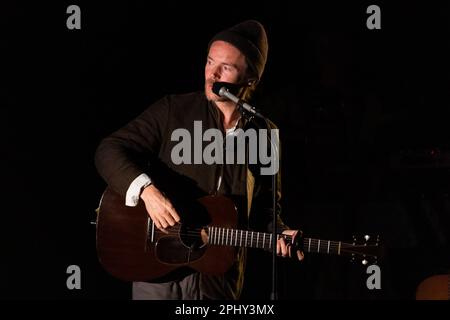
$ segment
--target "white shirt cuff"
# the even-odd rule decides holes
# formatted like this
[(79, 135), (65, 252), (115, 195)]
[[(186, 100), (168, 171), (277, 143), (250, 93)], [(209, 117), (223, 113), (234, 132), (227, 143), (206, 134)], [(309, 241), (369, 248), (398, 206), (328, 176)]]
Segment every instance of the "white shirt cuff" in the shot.
[(144, 173), (143, 173), (133, 180), (133, 181), (130, 185), (126, 193), (126, 198), (125, 205), (128, 206), (132, 207), (137, 206), (138, 202), (139, 202), (140, 196), (142, 189), (146, 187), (151, 184), (151, 179)]

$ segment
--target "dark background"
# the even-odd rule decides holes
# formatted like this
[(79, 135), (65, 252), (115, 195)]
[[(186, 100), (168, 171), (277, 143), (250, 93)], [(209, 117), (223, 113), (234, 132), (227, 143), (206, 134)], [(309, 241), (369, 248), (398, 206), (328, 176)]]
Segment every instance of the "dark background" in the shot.
[[(101, 139), (136, 116), (154, 101), (169, 93), (183, 93), (202, 89), (206, 44), (215, 33), (245, 19), (258, 19), (266, 26), (270, 49), (266, 70), (253, 102), (279, 126), (283, 147), (282, 162), (284, 219), (290, 226), (302, 228), (306, 236), (338, 240), (350, 240), (353, 234), (379, 235), (386, 249), (384, 259), (380, 261), (382, 289), (369, 291), (364, 284), (368, 276), (364, 267), (343, 258), (310, 254), (302, 264), (280, 259), (280, 298), (285, 299), (414, 299), (415, 287), (428, 276), (449, 271), (450, 203), (449, 197), (450, 159), (448, 120), (450, 72), (449, 5), (428, 2), (369, 2), (360, 4), (321, 2), (200, 2), (184, 1), (101, 3), (75, 1), (51, 5), (19, 3), (1, 5), (1, 103), (3, 208), (1, 212), (2, 257), (0, 261), (1, 296), (7, 299), (130, 299), (130, 286), (106, 274), (98, 263), (95, 248), (95, 210), (105, 185), (96, 172), (93, 162), (94, 151)], [(268, 299), (270, 292), (270, 254), (251, 250), (243, 299)], [(66, 268), (73, 264), (80, 266), (82, 273), (82, 290), (66, 289)], [(66, 9), (71, 3), (81, 6), (81, 30), (68, 30)], [(381, 7), (381, 30), (368, 30), (366, 7), (375, 3)]]

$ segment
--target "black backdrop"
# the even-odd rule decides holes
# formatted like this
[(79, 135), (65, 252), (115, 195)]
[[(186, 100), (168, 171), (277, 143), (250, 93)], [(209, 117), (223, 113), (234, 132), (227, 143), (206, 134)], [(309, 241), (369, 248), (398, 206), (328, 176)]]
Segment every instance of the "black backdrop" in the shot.
[[(1, 15), (2, 88), (1, 92), (3, 199), (1, 227), (3, 256), (0, 270), (3, 298), (23, 299), (74, 298), (130, 298), (130, 286), (111, 277), (103, 271), (96, 258), (94, 212), (105, 185), (94, 169), (93, 156), (100, 139), (126, 123), (163, 95), (200, 90), (203, 84), (203, 68), (208, 40), (218, 31), (246, 19), (258, 19), (266, 26), (269, 38), (269, 62), (254, 101), (281, 129), (284, 220), (290, 225), (301, 227), (307, 236), (347, 240), (354, 234), (379, 234), (386, 248), (385, 259), (381, 262), (382, 290), (366, 289), (366, 268), (339, 257), (308, 255), (304, 263), (280, 260), (280, 293), (282, 299), (413, 299), (416, 285), (427, 276), (448, 271), (450, 226), (449, 178), (450, 156), (448, 127), (449, 87), (449, 6), (427, 2), (369, 3), (362, 4), (317, 2), (160, 2), (141, 1), (97, 4), (76, 1), (56, 4), (2, 4)], [(270, 255), (264, 252), (251, 251), (243, 299), (268, 299), (270, 291)], [(80, 266), (82, 273), (82, 290), (68, 290), (66, 286), (66, 268), (72, 264)], [(66, 9), (72, 3), (81, 7), (81, 30), (68, 30)], [(381, 9), (381, 30), (368, 30), (366, 7), (377, 3)]]

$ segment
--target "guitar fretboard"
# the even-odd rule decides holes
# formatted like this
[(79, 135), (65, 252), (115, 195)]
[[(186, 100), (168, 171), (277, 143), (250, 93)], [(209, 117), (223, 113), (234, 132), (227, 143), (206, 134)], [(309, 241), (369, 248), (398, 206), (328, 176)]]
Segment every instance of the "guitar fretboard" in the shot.
[[(215, 227), (209, 227), (209, 245), (216, 245), (258, 248), (271, 250), (272, 246), (273, 235), (271, 233), (267, 233), (244, 230)], [(301, 244), (305, 252), (311, 252), (333, 254), (339, 255), (342, 247), (342, 242), (309, 238), (303, 238)], [(288, 235), (278, 234), (276, 239), (284, 238), (287, 242), (292, 241), (292, 237)]]

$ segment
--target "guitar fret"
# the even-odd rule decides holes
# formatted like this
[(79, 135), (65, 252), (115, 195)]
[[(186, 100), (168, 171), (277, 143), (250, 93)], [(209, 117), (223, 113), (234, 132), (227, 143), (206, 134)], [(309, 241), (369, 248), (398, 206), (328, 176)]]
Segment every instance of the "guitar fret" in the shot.
[(215, 227), (215, 244), (218, 245), (220, 244), (220, 229), (219, 227)]
[(232, 230), (234, 229), (230, 230), (231, 235), (230, 238), (230, 245), (233, 245), (233, 234), (234, 230)]
[(235, 237), (235, 246), (238, 246), (238, 232), (239, 230), (234, 231), (236, 232)]
[(327, 252), (329, 255), (330, 246), (330, 242), (328, 239), (328, 243)]
[(213, 244), (214, 243), (213, 240), (213, 235), (214, 237), (213, 231), (213, 227), (209, 227), (208, 240), (209, 244)]
[(264, 245), (262, 247), (264, 250), (265, 246), (265, 235), (267, 234), (263, 233), (263, 240), (262, 244)]
[(338, 247), (338, 255), (340, 255), (341, 243), (342, 242), (337, 243), (339, 244)]
[(248, 245), (247, 246), (248, 239), (248, 231), (246, 231), (245, 244), (246, 248)]
[(311, 242), (311, 238), (309, 238), (308, 248), (308, 252), (312, 251), (310, 250)]
[(212, 245), (213, 243), (213, 227), (209, 227), (208, 238), (208, 243)]
[(258, 247), (259, 239), (259, 231), (257, 234), (256, 247), (257, 248)]
[(319, 254), (320, 250), (320, 238), (318, 241), (318, 247), (317, 251)]
[(242, 240), (243, 232), (241, 229), (240, 234), (240, 245), (242, 248)]
[(253, 247), (254, 246), (253, 241), (253, 237), (254, 233), (252, 230), (251, 235), (251, 246)]
[(273, 234), (271, 232), (270, 237), (270, 245), (272, 245)]
[(225, 245), (224, 244), (225, 236), (224, 238), (225, 231), (222, 227), (221, 229), (222, 229), (221, 241), (221, 245)]
[(225, 245), (228, 245), (229, 233), (229, 229), (226, 229), (226, 238)]

